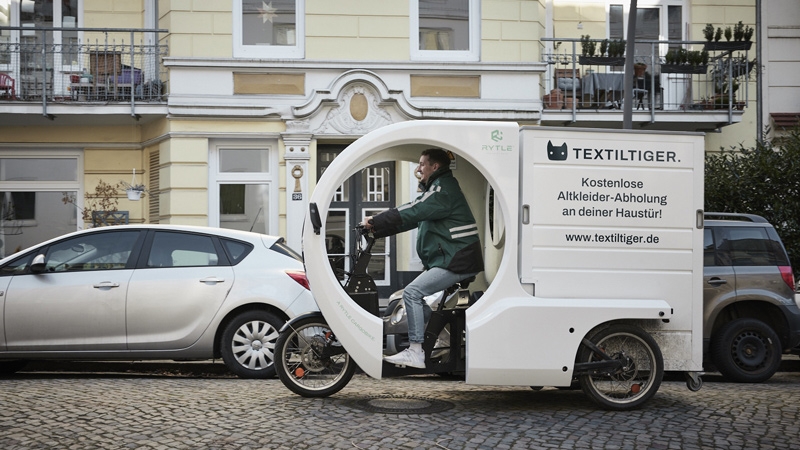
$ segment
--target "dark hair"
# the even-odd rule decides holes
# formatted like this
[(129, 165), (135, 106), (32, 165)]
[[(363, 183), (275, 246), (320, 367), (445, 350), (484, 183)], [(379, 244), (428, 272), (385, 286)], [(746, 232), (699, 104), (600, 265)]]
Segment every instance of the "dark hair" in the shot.
[(441, 149), (437, 148), (430, 148), (423, 151), (421, 155), (423, 156), (427, 156), (431, 163), (438, 163), (440, 167), (449, 167), (451, 162), (450, 158), (447, 152)]

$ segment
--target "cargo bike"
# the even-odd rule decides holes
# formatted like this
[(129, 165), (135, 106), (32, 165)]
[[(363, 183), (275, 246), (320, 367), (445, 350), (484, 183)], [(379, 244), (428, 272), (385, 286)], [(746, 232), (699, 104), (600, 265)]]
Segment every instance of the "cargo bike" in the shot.
[[(570, 387), (578, 385), (594, 401), (607, 410), (626, 410), (640, 407), (657, 393), (665, 371), (684, 372), (689, 390), (700, 390), (702, 363), (702, 136), (697, 134), (670, 134), (521, 127), (514, 123), (454, 121), (416, 121), (387, 126), (367, 134), (346, 148), (325, 171), (311, 197), (303, 232), (303, 248), (308, 280), (319, 308), (289, 322), (282, 328), (275, 350), (275, 366), (283, 385), (303, 397), (328, 397), (345, 387), (358, 368), (375, 378), (427, 373), (460, 374), (467, 384)], [(336, 189), (354, 172), (382, 161), (416, 161), (422, 148), (437, 147), (454, 152), (457, 163), (454, 173), (474, 203), (482, 205), (483, 240), (487, 269), (482, 280), (466, 280), (442, 293), (425, 328), (425, 370), (392, 365), (382, 360), (387, 348), (386, 323), (397, 317), (379, 317), (377, 289), (368, 269), (375, 238), (358, 225), (351, 230), (359, 244), (342, 285), (331, 267), (325, 249), (327, 210)]]

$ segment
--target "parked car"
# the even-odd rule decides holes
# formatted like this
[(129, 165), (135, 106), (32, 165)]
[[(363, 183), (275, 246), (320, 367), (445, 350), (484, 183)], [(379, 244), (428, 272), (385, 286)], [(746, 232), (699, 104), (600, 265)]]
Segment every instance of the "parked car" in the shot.
[(760, 382), (768, 379), (780, 368), (782, 353), (790, 351), (800, 343), (800, 309), (795, 296), (794, 276), (784, 247), (774, 227), (761, 216), (745, 214), (717, 213), (706, 213), (704, 224), (704, 353), (708, 368), (715, 368), (727, 378), (739, 382)]
[(142, 225), (93, 228), (56, 238), (0, 260), (0, 370), (7, 373), (20, 370), (28, 360), (56, 359), (79, 360), (202, 360), (220, 357), (232, 372), (243, 378), (265, 378), (274, 376), (273, 349), (280, 328), (287, 320), (317, 308), (309, 289), (301, 257), (278, 237), (226, 229), (183, 226)]

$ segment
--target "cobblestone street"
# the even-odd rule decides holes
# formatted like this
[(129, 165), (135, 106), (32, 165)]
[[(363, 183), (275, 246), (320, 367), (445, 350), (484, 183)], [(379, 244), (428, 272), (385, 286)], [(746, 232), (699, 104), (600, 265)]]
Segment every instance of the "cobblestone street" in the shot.
[(726, 383), (710, 375), (699, 392), (691, 392), (676, 376), (663, 383), (657, 395), (638, 412), (609, 412), (598, 409), (581, 391), (550, 388), (537, 391), (524, 387), (469, 386), (460, 381), (432, 376), (377, 380), (358, 374), (343, 391), (327, 399), (306, 399), (293, 394), (277, 380), (245, 380), (224, 376), (198, 377), (121, 373), (41, 373), (31, 372), (0, 380), (0, 449), (315, 449), (332, 448), (351, 449), (487, 449), (510, 448), (601, 449), (800, 449), (800, 372), (780, 372), (766, 383), (749, 385)]

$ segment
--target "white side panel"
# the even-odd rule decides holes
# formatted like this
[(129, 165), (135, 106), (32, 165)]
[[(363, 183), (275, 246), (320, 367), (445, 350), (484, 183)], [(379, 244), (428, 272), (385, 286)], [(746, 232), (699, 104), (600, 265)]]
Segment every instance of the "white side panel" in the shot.
[(523, 284), (529, 285), (537, 297), (571, 299), (649, 299), (666, 301), (675, 313), (669, 323), (657, 322), (643, 323), (660, 343), (668, 370), (702, 370), (702, 230), (697, 227), (699, 210), (703, 209), (703, 136), (694, 134), (626, 132), (536, 127), (522, 129), (523, 165), (522, 205), (530, 208), (530, 221), (521, 227), (519, 276)]
[(467, 383), (474, 384), (548, 386), (570, 386), (576, 354), (581, 339), (594, 327), (604, 322), (617, 319), (668, 319), (670, 308), (666, 302), (655, 300), (552, 299), (537, 297), (496, 298), (492, 309), (470, 317), (468, 335), (469, 339)]

